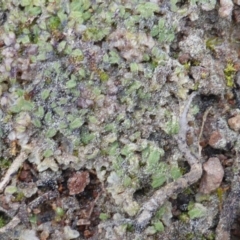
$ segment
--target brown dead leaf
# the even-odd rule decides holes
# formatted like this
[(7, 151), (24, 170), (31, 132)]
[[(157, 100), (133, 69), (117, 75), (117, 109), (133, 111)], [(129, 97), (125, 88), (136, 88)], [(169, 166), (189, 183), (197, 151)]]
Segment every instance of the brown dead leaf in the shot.
[(72, 195), (78, 194), (84, 191), (85, 187), (89, 184), (90, 180), (89, 176), (89, 172), (85, 171), (81, 172), (76, 172), (72, 177), (68, 179), (68, 184), (69, 194)]

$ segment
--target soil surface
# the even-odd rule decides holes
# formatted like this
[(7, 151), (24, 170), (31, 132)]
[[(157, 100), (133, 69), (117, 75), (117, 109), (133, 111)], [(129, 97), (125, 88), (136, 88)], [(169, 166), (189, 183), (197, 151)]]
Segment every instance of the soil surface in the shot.
[[(112, 1), (90, 0), (0, 0), (0, 240), (21, 240), (118, 239), (135, 240), (139, 239), (184, 240), (240, 239), (240, 210), (239, 206), (240, 186), (240, 134), (240, 1), (192, 0), (150, 0)], [(199, 167), (200, 178), (190, 174), (195, 166), (191, 159), (195, 159)], [(185, 179), (184, 185), (178, 184)]]

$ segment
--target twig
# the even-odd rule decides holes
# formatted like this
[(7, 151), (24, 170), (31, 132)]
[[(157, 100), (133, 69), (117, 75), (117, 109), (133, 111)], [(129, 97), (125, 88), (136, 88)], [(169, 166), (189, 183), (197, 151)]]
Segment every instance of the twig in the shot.
[(91, 216), (95, 205), (96, 205), (97, 202), (102, 193), (103, 192), (100, 192), (95, 199), (90, 205), (90, 209), (88, 214), (87, 219), (90, 219)]
[(204, 113), (202, 123), (200, 132), (198, 138), (199, 155), (200, 156), (201, 156), (202, 146), (200, 144), (201, 139), (203, 131), (204, 126), (208, 115), (210, 111), (212, 108), (212, 106), (208, 108), (207, 109)]
[(196, 95), (196, 93), (192, 93), (189, 98), (185, 106), (182, 114), (179, 121), (180, 126), (180, 130), (177, 138), (178, 146), (180, 150), (183, 154), (189, 164), (191, 168), (189, 173), (186, 174), (182, 177), (175, 181), (168, 184), (155, 192), (153, 196), (146, 202), (144, 203), (142, 208), (135, 222), (136, 230), (141, 232), (145, 228), (159, 207), (163, 205), (166, 200), (174, 194), (177, 194), (181, 192), (185, 189), (199, 180), (202, 174), (202, 166), (198, 159), (195, 155), (191, 153), (187, 145), (186, 140), (186, 135), (188, 128), (187, 114), (193, 99)]
[[(28, 155), (25, 151), (21, 151), (20, 153), (15, 159), (11, 165), (8, 169), (3, 179), (0, 183), (0, 193), (3, 192), (6, 186), (10, 181), (12, 176), (17, 172), (24, 162), (27, 159)], [(0, 233), (5, 233), (12, 229), (14, 229), (21, 221), (18, 214), (14, 216), (8, 224), (1, 228), (0, 229)], [(9, 216), (5, 210), (4, 212)], [(3, 211), (3, 209), (0, 210)]]
[(32, 201), (32, 202), (28, 204), (28, 208), (31, 210), (35, 208), (39, 205), (45, 202), (46, 201), (54, 199), (58, 197), (59, 197), (59, 192), (56, 190), (52, 191), (49, 191), (40, 196)]
[(22, 165), (25, 160), (27, 159), (28, 155), (25, 151), (22, 151), (16, 158), (8, 169), (3, 179), (0, 183), (0, 192), (3, 192), (6, 186), (10, 181), (12, 176), (17, 172)]

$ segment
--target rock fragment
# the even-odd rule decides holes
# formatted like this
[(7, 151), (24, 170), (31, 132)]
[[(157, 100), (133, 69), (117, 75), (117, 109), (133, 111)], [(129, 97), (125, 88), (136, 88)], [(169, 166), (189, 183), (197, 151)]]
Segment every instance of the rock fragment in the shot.
[(224, 149), (227, 143), (226, 139), (223, 137), (219, 131), (216, 131), (212, 132), (212, 133), (209, 140), (209, 145), (214, 148), (217, 149)]
[(204, 1), (201, 6), (202, 10), (207, 11), (211, 11), (215, 8), (216, 2), (217, 1)]
[(234, 0), (234, 3), (238, 5), (240, 5), (240, 0)]
[(233, 12), (233, 18), (236, 23), (239, 23), (240, 21), (240, 9), (234, 9)]
[(231, 16), (233, 7), (234, 4), (233, 4), (232, 0), (220, 0), (219, 16), (223, 18), (227, 18), (227, 17)]
[(228, 120), (229, 127), (233, 130), (236, 131), (236, 132), (240, 130), (240, 114), (237, 115), (229, 119)]
[(75, 239), (79, 237), (80, 233), (79, 235), (79, 232), (73, 229), (69, 226), (65, 226), (64, 228), (64, 232), (65, 238), (67, 240)]
[[(240, 72), (239, 70), (236, 74), (235, 79), (235, 81), (238, 87), (240, 87)], [(240, 10), (239, 8), (238, 15), (236, 22), (239, 23), (240, 21)]]
[(20, 238), (19, 236), (19, 240), (25, 240), (29, 239), (34, 240), (39, 240), (39, 239), (36, 235), (36, 231), (34, 230), (23, 230), (21, 233)]
[(201, 180), (199, 191), (205, 194), (208, 194), (217, 189), (220, 185), (222, 181), (224, 175), (224, 171), (219, 159), (215, 157), (211, 157), (206, 163), (203, 164), (203, 168), (204, 172), (203, 176)]

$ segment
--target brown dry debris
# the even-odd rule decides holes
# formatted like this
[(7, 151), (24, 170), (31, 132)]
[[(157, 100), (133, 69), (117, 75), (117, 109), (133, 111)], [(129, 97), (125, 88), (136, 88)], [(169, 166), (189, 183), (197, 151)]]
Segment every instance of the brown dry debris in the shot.
[(85, 187), (89, 184), (90, 180), (89, 176), (89, 172), (85, 171), (81, 172), (76, 172), (72, 177), (68, 179), (68, 184), (69, 194), (72, 195), (78, 194), (84, 191)]

